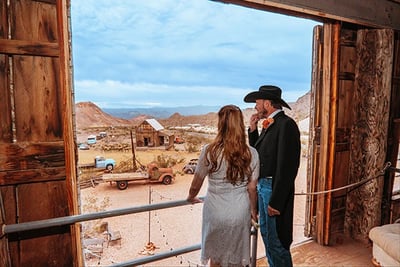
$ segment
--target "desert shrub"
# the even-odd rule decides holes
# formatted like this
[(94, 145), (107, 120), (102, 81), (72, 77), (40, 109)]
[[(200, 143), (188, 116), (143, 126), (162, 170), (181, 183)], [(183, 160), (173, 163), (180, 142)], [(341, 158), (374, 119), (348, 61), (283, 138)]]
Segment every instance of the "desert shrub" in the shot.
[(213, 139), (213, 137), (207, 137), (201, 136), (195, 135), (197, 136), (191, 135), (193, 136), (188, 136), (186, 140), (187, 140), (185, 146), (185, 150), (191, 153), (195, 152), (199, 152), (201, 147), (205, 144), (210, 143)]
[(204, 143), (205, 138), (204, 137), (196, 136), (191, 135), (186, 138), (186, 142), (193, 145), (200, 145), (203, 141)]
[(185, 159), (177, 159), (170, 156), (167, 156), (163, 154), (159, 155), (158, 154), (154, 160), (158, 165), (160, 167), (164, 168), (168, 167), (172, 167), (176, 165), (179, 162), (181, 162)]
[(188, 142), (185, 146), (186, 151), (189, 151), (187, 152), (192, 153), (200, 151), (199, 147), (200, 146), (195, 144), (189, 143)]

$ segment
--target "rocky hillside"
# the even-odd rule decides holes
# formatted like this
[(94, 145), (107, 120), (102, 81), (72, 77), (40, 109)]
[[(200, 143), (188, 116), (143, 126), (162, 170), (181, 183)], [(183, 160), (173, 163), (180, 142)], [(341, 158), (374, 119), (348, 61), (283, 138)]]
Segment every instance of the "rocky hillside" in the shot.
[[(135, 126), (141, 123), (145, 119), (150, 118), (148, 115), (141, 115), (129, 120), (115, 117), (103, 111), (97, 106), (91, 102), (81, 102), (76, 104), (76, 126), (78, 130), (94, 128), (123, 126), (130, 127)], [(195, 123), (207, 126), (217, 126), (217, 113), (210, 113), (201, 115), (183, 116), (178, 113), (176, 113), (166, 119), (158, 119), (161, 124), (165, 127), (182, 126)], [(301, 97), (295, 102), (288, 104), (291, 106), (292, 110), (285, 109), (285, 112), (294, 118), (298, 123), (309, 116), (310, 102), (310, 93), (308, 93)], [(252, 108), (248, 108), (243, 111), (245, 122), (247, 125), (251, 115), (256, 111)]]
[(76, 129), (80, 130), (92, 128), (113, 127), (120, 126), (134, 126), (142, 122), (143, 120), (149, 118), (144, 115), (143, 116), (139, 116), (130, 120), (115, 117), (109, 114), (102, 111), (98, 106), (91, 102), (80, 102), (75, 105), (76, 121)]

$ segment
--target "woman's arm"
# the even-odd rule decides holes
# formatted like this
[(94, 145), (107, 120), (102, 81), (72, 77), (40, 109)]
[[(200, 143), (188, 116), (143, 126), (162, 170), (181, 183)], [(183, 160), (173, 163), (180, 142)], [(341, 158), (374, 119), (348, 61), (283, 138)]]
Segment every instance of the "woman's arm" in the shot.
[(195, 173), (189, 190), (189, 194), (187, 198), (187, 201), (193, 204), (196, 203), (200, 203), (203, 201), (196, 197), (200, 190), (204, 180), (198, 173)]

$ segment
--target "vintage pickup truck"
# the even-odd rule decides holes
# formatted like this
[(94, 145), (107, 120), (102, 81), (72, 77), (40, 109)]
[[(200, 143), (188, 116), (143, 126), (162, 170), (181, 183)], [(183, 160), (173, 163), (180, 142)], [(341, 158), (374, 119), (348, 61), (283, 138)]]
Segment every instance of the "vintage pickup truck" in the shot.
[(173, 172), (172, 168), (159, 168), (157, 164), (153, 162), (147, 165), (147, 168), (138, 170), (134, 172), (114, 173), (108, 173), (102, 175), (102, 182), (110, 182), (110, 184), (116, 183), (118, 189), (123, 190), (127, 188), (129, 182), (133, 182), (138, 181), (149, 183), (161, 183), (167, 185), (171, 184), (175, 176)]
[(116, 164), (116, 161), (113, 159), (108, 159), (101, 156), (96, 156), (93, 163), (81, 164), (80, 163), (79, 168), (87, 169), (90, 168), (97, 168), (104, 169), (110, 172), (111, 171), (115, 168)]

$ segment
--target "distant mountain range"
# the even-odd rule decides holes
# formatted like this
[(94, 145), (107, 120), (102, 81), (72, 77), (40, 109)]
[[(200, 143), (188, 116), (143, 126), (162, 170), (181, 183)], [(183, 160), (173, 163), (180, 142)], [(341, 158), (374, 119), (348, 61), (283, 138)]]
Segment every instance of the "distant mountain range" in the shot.
[[(102, 109), (91, 102), (80, 102), (75, 104), (75, 108), (76, 125), (78, 130), (81, 129), (98, 127), (123, 126), (133, 127), (139, 124), (144, 120), (150, 118), (156, 118), (164, 126), (180, 126), (192, 123), (197, 123), (203, 125), (216, 126), (217, 122), (217, 113), (220, 108), (219, 106), (205, 106), (175, 107), (149, 108), (131, 108), (109, 109)], [(302, 121), (309, 116), (310, 108), (310, 92), (298, 99), (296, 102), (288, 103), (291, 106), (292, 110), (285, 109), (285, 113), (292, 117), (298, 122)], [(246, 125), (247, 125), (251, 115), (255, 112), (253, 108), (247, 108), (242, 111)]]
[(161, 119), (165, 119), (176, 113), (185, 116), (206, 114), (212, 112), (217, 112), (220, 108), (220, 106), (210, 106), (196, 105), (198, 106), (174, 107), (164, 107), (142, 108), (104, 108), (103, 111), (115, 117), (126, 119), (131, 119), (140, 116), (145, 115), (156, 118)]
[[(177, 113), (183, 116), (191, 116), (202, 115), (210, 113), (216, 113), (222, 106), (213, 106), (197, 105), (195, 106), (171, 107), (136, 108), (107, 108), (101, 109), (105, 112), (115, 117), (125, 119), (131, 120), (133, 118), (140, 117), (144, 115), (149, 117), (153, 117), (159, 119), (166, 119), (173, 115)], [(293, 110), (286, 112), (289, 114), (296, 117), (301, 120), (308, 115), (309, 107), (309, 100), (310, 92), (299, 98), (296, 102), (289, 103)]]

